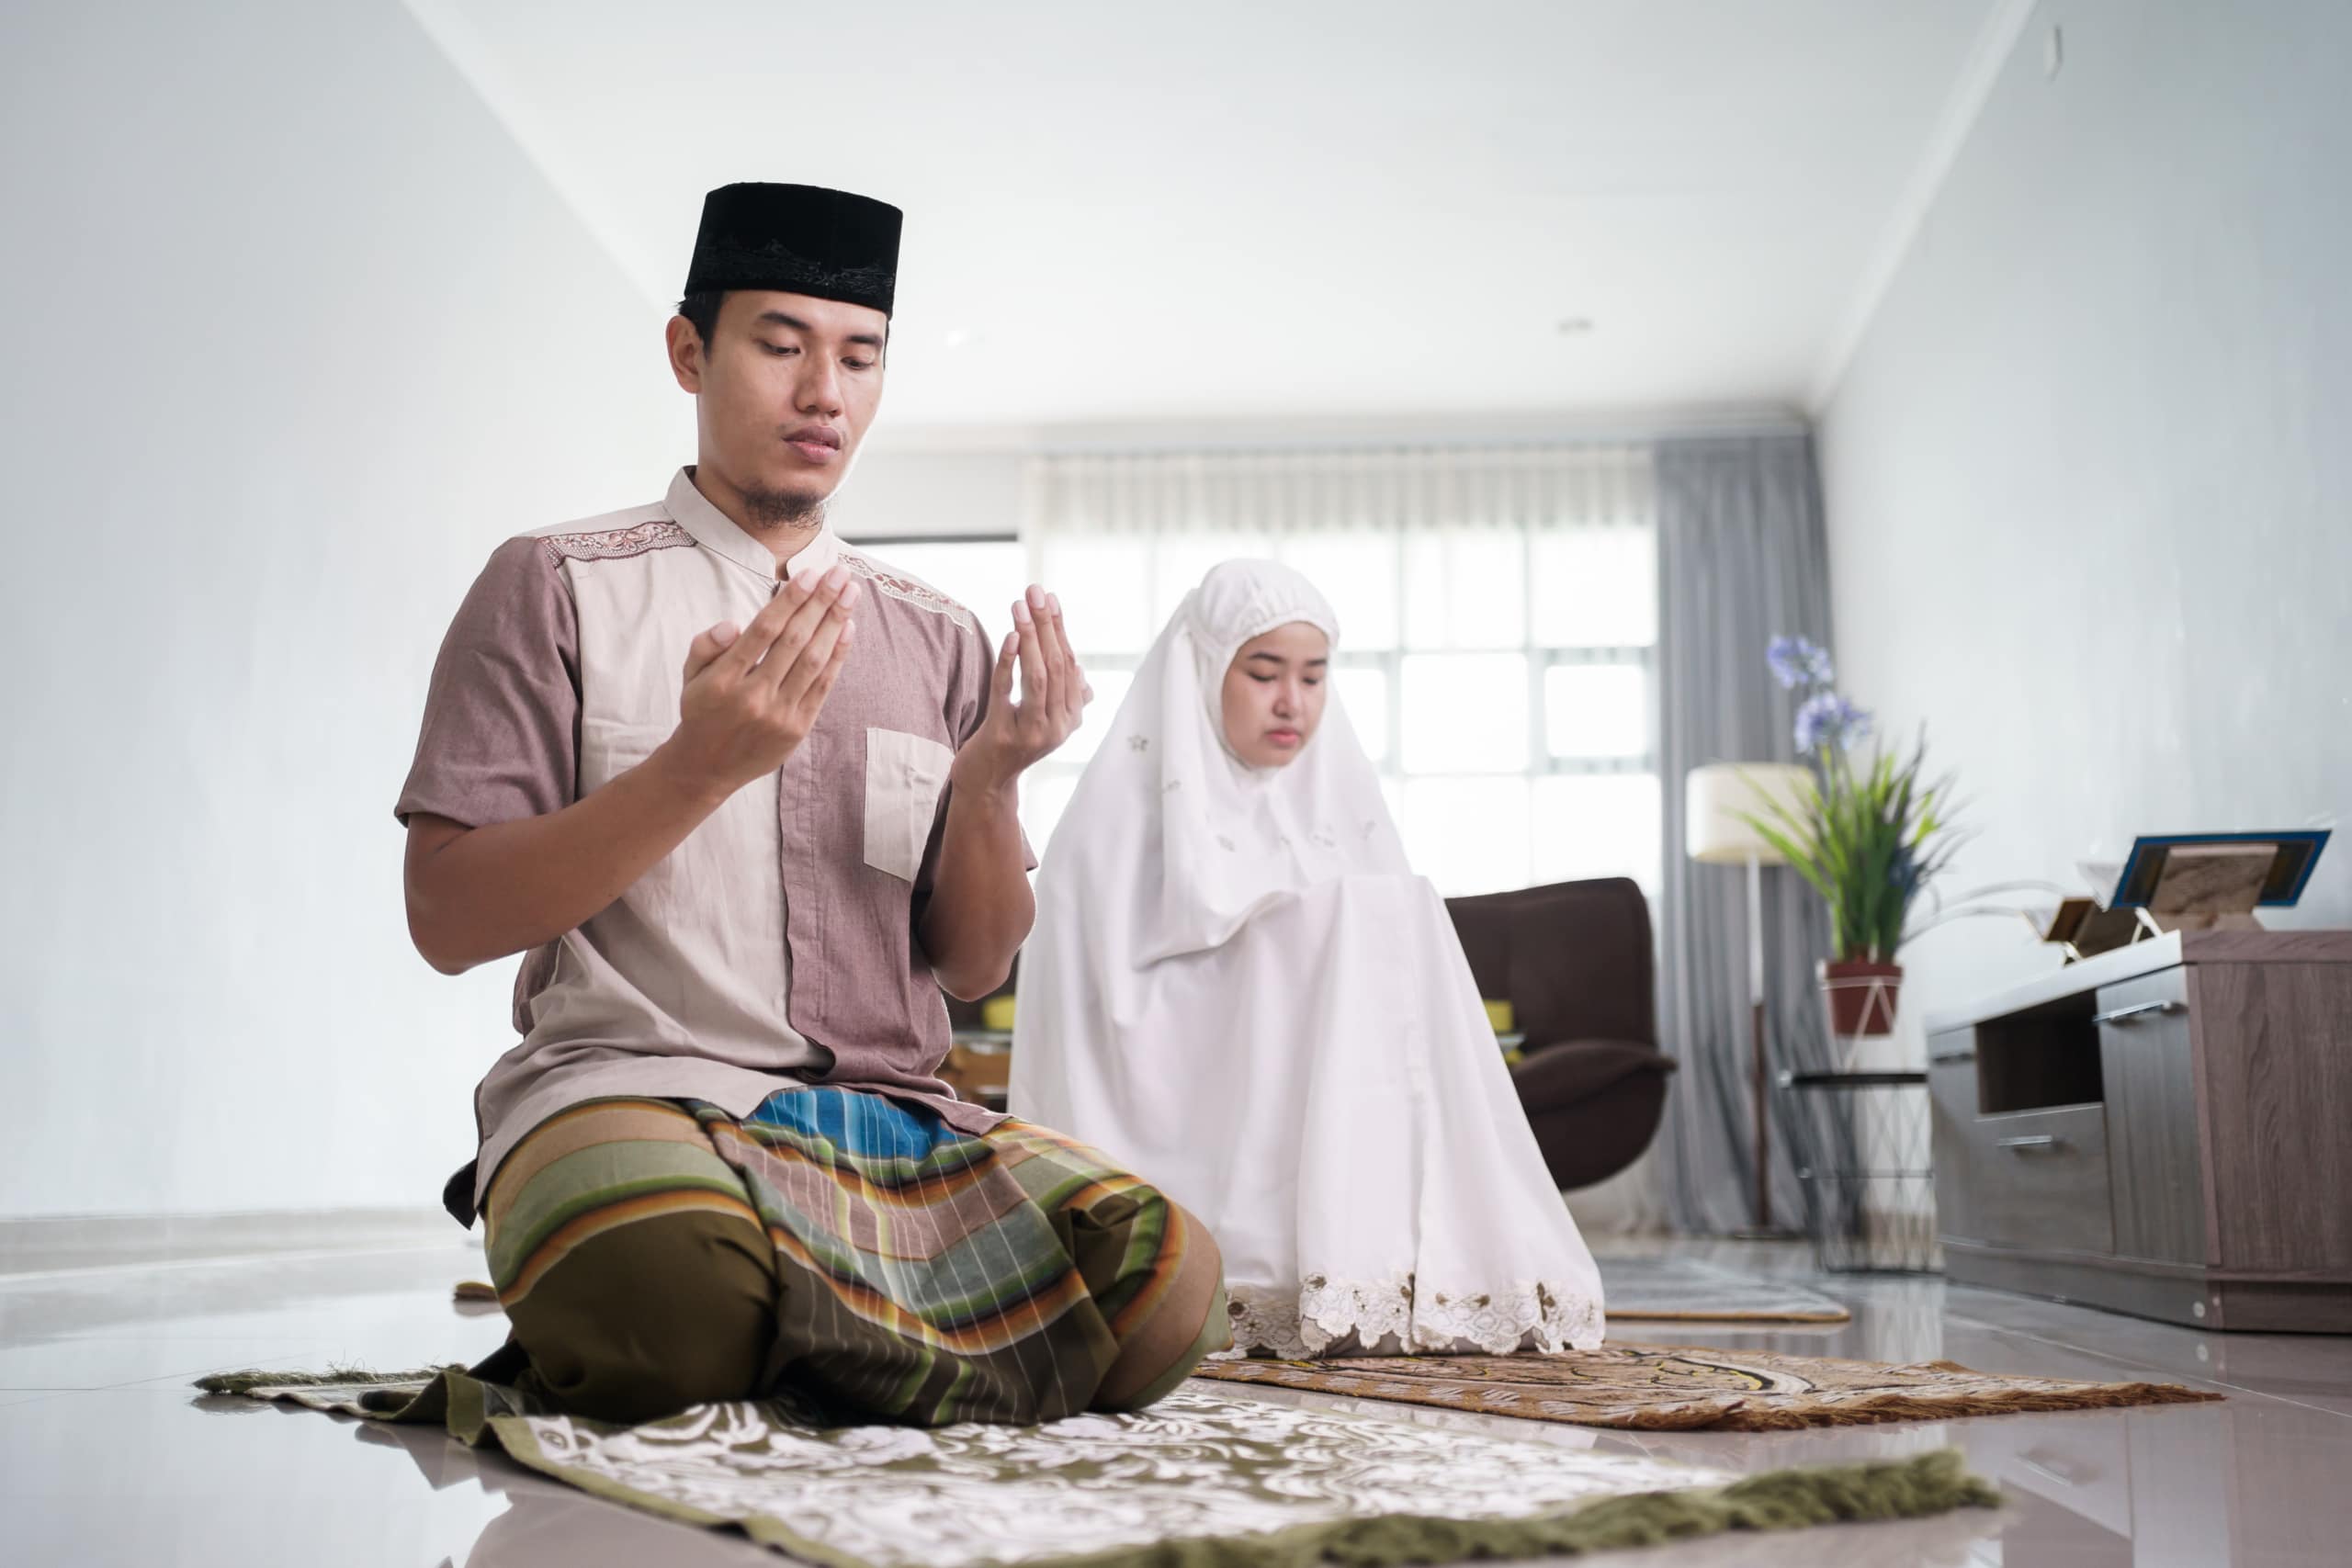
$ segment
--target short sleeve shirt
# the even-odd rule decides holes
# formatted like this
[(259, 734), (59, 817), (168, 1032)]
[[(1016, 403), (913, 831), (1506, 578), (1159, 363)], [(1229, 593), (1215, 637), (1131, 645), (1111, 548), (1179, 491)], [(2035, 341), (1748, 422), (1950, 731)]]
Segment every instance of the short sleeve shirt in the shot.
[[(842, 1084), (922, 1102), (963, 1132), (984, 1132), (1002, 1118), (956, 1099), (934, 1074), (949, 1045), (946, 1009), (914, 929), (936, 864), (953, 756), (984, 716), (993, 655), (974, 616), (952, 600), (844, 544), (826, 528), (787, 563), (794, 579), (844, 563), (865, 581), (855, 645), (812, 730), (778, 773), (740, 790), (609, 908), (526, 958), (514, 993), (518, 1043), (493, 1065), (477, 1090), (477, 1205), (504, 1153), (541, 1121), (576, 1102), (612, 1096), (702, 1099), (741, 1116), (793, 1082)], [(433, 674), (416, 759), (396, 808), (402, 822), (422, 812), (473, 828), (556, 812), (646, 759), (676, 728), (687, 648), (715, 622), (746, 623), (782, 586), (772, 551), (707, 502), (683, 470), (660, 503), (511, 540), (495, 552), (453, 622)]]

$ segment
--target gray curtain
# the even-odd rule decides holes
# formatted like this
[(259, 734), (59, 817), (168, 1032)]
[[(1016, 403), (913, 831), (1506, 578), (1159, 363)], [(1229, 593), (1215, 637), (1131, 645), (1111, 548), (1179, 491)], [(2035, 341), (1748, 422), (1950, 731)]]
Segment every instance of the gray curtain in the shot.
[[(1771, 636), (1800, 635), (1829, 646), (1829, 604), (1822, 499), (1810, 436), (1782, 435), (1661, 442), (1656, 454), (1661, 615), (1658, 656), (1666, 857), (1660, 908), (1660, 1028), (1663, 1048), (1679, 1059), (1658, 1147), (1668, 1213), (1680, 1229), (1717, 1234), (1746, 1226), (1753, 1210), (1754, 1151), (1745, 868), (1698, 865), (1685, 856), (1684, 780), (1690, 769), (1713, 761), (1794, 761), (1792, 700), (1770, 677), (1764, 656)], [(1801, 1158), (1851, 1169), (1851, 1127), (1776, 1087), (1781, 1070), (1833, 1066), (1814, 965), (1827, 952), (1827, 910), (1793, 870), (1768, 867), (1763, 874), (1768, 1057), (1771, 1068), (1770, 1194), (1775, 1224), (1800, 1225), (1805, 1213), (1796, 1171)]]

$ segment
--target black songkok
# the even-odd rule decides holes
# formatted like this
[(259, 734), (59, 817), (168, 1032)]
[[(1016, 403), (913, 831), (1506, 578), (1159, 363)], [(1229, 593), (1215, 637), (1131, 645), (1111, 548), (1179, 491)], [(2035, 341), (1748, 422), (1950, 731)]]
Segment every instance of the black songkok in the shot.
[(902, 218), (899, 209), (865, 197), (810, 186), (741, 182), (714, 190), (707, 195), (684, 292), (690, 294), (735, 290), (776, 290), (847, 302), (891, 312)]

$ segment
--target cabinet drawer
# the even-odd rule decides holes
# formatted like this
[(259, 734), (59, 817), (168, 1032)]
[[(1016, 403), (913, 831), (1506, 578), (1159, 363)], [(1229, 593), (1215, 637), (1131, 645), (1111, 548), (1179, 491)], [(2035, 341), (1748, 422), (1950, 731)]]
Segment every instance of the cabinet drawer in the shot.
[(2113, 1229), (2104, 1107), (2090, 1104), (1979, 1118), (1965, 1128), (1970, 1228), (1983, 1240), (2015, 1247), (2106, 1253), (2113, 1247)]

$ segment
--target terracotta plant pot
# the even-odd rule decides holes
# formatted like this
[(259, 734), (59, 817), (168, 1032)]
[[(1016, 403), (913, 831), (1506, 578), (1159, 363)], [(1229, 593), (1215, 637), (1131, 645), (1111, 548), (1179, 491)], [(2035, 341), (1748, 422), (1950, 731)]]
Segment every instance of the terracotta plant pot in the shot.
[(1903, 969), (1899, 964), (1877, 963), (1865, 959), (1846, 959), (1820, 964), (1820, 981), (1830, 1015), (1833, 1032), (1841, 1037), (1885, 1035), (1893, 1032)]

